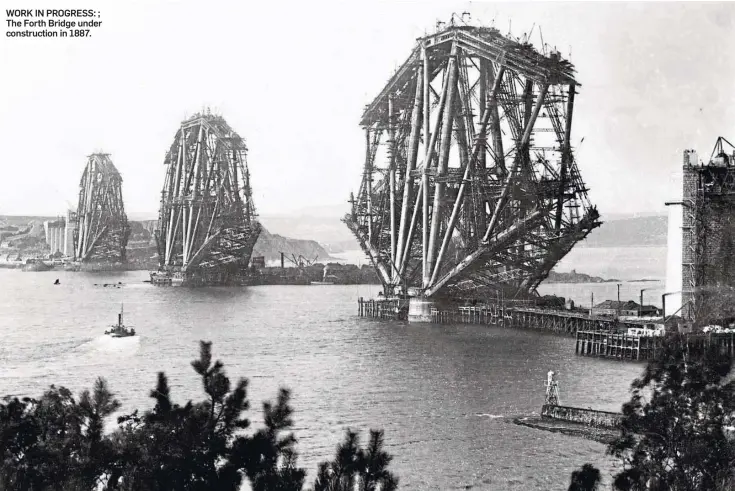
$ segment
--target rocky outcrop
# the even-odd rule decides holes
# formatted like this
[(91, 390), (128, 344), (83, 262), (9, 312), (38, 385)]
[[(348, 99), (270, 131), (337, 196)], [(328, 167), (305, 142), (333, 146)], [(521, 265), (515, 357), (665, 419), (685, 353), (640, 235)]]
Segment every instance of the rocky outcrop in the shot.
[(310, 261), (331, 259), (329, 253), (317, 242), (313, 240), (293, 239), (270, 233), (264, 228), (263, 228), (252, 252), (252, 256), (264, 256), (266, 261), (275, 261), (280, 260), (280, 252), (284, 252), (287, 257), (296, 256), (302, 256)]

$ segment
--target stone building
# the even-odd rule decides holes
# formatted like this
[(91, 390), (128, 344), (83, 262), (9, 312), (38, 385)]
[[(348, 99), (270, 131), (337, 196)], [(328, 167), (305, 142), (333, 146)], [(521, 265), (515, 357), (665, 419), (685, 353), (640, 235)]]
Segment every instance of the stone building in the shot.
[(713, 317), (725, 299), (730, 298), (735, 284), (735, 150), (731, 145), (727, 152), (724, 147), (728, 140), (719, 138), (708, 164), (697, 163), (695, 152), (688, 150), (684, 151), (682, 209), (682, 307), (681, 314), (684, 319), (698, 324), (707, 323), (704, 319)]

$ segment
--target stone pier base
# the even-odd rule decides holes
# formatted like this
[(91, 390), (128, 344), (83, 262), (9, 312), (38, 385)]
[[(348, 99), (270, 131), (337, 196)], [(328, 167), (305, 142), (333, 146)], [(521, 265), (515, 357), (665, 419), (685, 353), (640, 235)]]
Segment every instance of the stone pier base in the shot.
[(408, 317), (408, 323), (418, 323), (423, 322), (427, 323), (432, 322), (432, 314), (431, 310), (434, 305), (434, 301), (421, 297), (412, 297), (409, 302)]

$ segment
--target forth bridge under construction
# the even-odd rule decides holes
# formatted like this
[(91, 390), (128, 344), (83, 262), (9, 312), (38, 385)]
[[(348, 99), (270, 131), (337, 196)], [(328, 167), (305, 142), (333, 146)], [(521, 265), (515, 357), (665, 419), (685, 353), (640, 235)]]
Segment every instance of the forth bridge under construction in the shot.
[(77, 211), (69, 216), (69, 230), (73, 235), (73, 256), (80, 263), (124, 263), (126, 258), (126, 247), (130, 233), (130, 229), (124, 209), (122, 194), (122, 179), (109, 154), (96, 153), (89, 156), (80, 183), (80, 190)]
[(250, 183), (250, 176), (246, 160), (247, 148), (243, 139), (227, 123), (222, 117), (208, 113), (195, 115), (182, 123), (166, 156), (165, 163), (167, 169), (162, 194), (156, 238), (159, 258), (159, 270), (150, 274), (152, 283), (162, 285), (200, 286), (205, 285), (234, 285), (247, 283), (247, 268), (253, 248), (261, 229), (257, 221)]
[(386, 297), (410, 298), (409, 318), (427, 320), (433, 303), (469, 299), (530, 296), (558, 262), (600, 223), (597, 209), (591, 205), (573, 153), (571, 135), (576, 83), (573, 66), (556, 52), (540, 53), (529, 43), (509, 39), (493, 28), (471, 26), (454, 20), (419, 40), (410, 55), (364, 112), (360, 123), (365, 132), (364, 168), (359, 190), (351, 199), (352, 211), (343, 218), (378, 272)]

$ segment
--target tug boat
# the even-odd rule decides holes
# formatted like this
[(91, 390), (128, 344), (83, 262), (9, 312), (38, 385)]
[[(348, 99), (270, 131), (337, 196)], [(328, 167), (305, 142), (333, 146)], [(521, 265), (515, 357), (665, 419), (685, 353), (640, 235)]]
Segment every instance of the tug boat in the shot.
[(123, 323), (123, 307), (121, 304), (121, 311), (118, 315), (118, 323), (115, 325), (111, 325), (112, 329), (105, 331), (105, 334), (115, 338), (135, 336), (135, 330), (132, 328), (126, 328)]
[(333, 280), (337, 280), (336, 276), (328, 274), (329, 270), (328, 265), (325, 265), (323, 272), (323, 277), (322, 281), (311, 281), (310, 284), (313, 285), (333, 285), (335, 284)]

